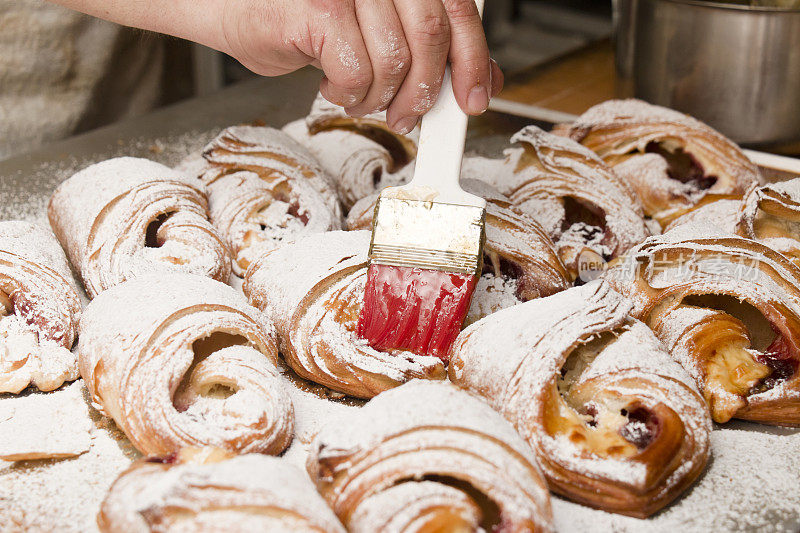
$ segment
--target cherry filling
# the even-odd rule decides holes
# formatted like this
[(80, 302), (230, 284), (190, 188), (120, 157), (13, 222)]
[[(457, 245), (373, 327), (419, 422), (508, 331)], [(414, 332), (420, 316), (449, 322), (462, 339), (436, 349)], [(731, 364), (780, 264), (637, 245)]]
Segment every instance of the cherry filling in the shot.
[(772, 371), (768, 377), (764, 379), (757, 389), (763, 391), (771, 389), (780, 383), (789, 379), (797, 372), (799, 364), (797, 350), (788, 338), (776, 331), (777, 336), (770, 346), (757, 358), (758, 362), (769, 367)]
[(623, 426), (619, 432), (624, 439), (636, 446), (640, 450), (646, 448), (658, 435), (660, 428), (660, 423), (657, 417), (650, 410), (640, 406), (632, 409), (622, 409), (621, 414), (628, 418), (628, 423)]
[[(306, 226), (310, 220), (306, 211), (301, 211), (301, 207), (298, 201), (292, 198), (285, 192), (278, 192), (273, 195), (274, 200), (285, 203), (289, 205), (287, 212), (289, 215), (301, 221)], [(266, 226), (262, 224), (262, 229), (266, 229)]]
[(668, 173), (670, 178), (691, 186), (698, 190), (704, 190), (708, 189), (714, 185), (718, 178), (714, 176), (706, 176), (703, 166), (695, 159), (693, 155), (678, 147), (673, 150), (669, 149), (657, 142), (649, 142), (644, 150), (648, 153), (654, 153), (663, 157), (666, 161), (668, 165)]
[[(683, 299), (682, 303), (717, 310), (732, 316), (743, 324), (747, 332), (747, 339), (752, 349), (747, 351), (747, 356), (756, 362), (769, 368), (770, 373), (750, 388), (748, 395), (767, 391), (795, 375), (800, 365), (800, 352), (790, 339), (785, 336), (775, 325), (756, 308), (750, 304), (729, 296), (719, 295), (693, 295)], [(737, 368), (730, 371), (736, 373)]]
[(521, 296), (527, 291), (524, 285), (524, 277), (522, 269), (518, 264), (502, 257), (494, 252), (488, 252), (484, 254), (482, 274), (492, 274), (495, 276), (510, 280), (517, 280), (518, 282), (515, 295), (521, 299), (525, 299)]
[(145, 238), (145, 247), (150, 248), (159, 248), (165, 243), (158, 238), (158, 233), (160, 229), (173, 213), (163, 213), (149, 223), (146, 229)]
[[(563, 201), (565, 216), (561, 226), (562, 233), (569, 231), (580, 234), (581, 238), (587, 243), (596, 243), (613, 249), (613, 237), (607, 230), (606, 212), (599, 207), (579, 199), (564, 196)], [(607, 261), (611, 259), (610, 253), (602, 253), (603, 259)]]
[(178, 452), (173, 452), (163, 456), (148, 456), (144, 461), (148, 463), (163, 464), (175, 464), (178, 459)]

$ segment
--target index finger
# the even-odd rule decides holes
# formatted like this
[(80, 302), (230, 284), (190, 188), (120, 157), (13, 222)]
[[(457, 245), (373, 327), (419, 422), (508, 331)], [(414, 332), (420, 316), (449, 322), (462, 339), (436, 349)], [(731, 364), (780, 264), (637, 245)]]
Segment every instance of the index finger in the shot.
[[(450, 61), (452, 70), (452, 82), (456, 100), (464, 111), (469, 114), (482, 114), (488, 107), (489, 99), (492, 92), (492, 82), (490, 56), (480, 14), (475, 0), (442, 0), (448, 16), (451, 29)], [(484, 0), (478, 0), (482, 8)]]

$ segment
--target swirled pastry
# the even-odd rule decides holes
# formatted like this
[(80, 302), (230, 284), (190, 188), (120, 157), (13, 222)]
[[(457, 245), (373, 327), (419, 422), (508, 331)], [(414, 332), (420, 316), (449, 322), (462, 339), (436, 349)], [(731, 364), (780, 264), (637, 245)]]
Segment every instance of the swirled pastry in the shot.
[(161, 459), (153, 457), (140, 460), (120, 475), (111, 487), (96, 518), (101, 532), (124, 532), (132, 533), (161, 531), (182, 532), (231, 532), (344, 533), (344, 528), (302, 471), (280, 459), (258, 454), (251, 454), (234, 457), (219, 449), (184, 448), (176, 454)]
[(664, 228), (664, 232), (668, 232), (677, 227), (688, 224), (703, 224), (715, 226), (720, 229), (730, 233), (734, 233), (739, 222), (743, 203), (742, 199), (722, 199), (715, 201), (706, 203), (691, 210), (673, 220)]
[(277, 349), (270, 324), (232, 288), (207, 278), (184, 274), (143, 277), (120, 285), (101, 294), (87, 308), (81, 323), (79, 349), (79, 366), (96, 408), (112, 418), (141, 453), (163, 455), (187, 446), (214, 446), (237, 452), (279, 453), (290, 443), (293, 429), (293, 409), (277, 369)]
[(0, 393), (17, 393), (31, 384), (44, 391), (54, 390), (64, 383), (79, 377), (75, 356), (70, 350), (77, 336), (81, 305), (76, 287), (65, 256), (54, 236), (47, 230), (30, 223), (18, 221), (0, 222)]
[(696, 119), (675, 111), (638, 100), (611, 100), (593, 107), (587, 111), (572, 124), (559, 126), (554, 131), (567, 136), (596, 152), (619, 176), (630, 184), (641, 200), (647, 215), (653, 217), (664, 227), (673, 219), (691, 209), (701, 200), (740, 197), (761, 178), (758, 169), (734, 143), (716, 131)]
[(562, 259), (574, 279), (579, 276), (579, 262), (589, 256), (599, 263), (615, 258), (645, 238), (648, 234), (639, 202), (627, 186), (591, 151), (568, 139), (547, 133), (534, 126), (528, 126), (513, 136), (511, 141), (520, 145), (506, 151), (506, 165), (514, 169), (507, 182), (505, 191), (514, 205), (537, 220), (554, 241)]
[(770, 184), (752, 188), (742, 200), (721, 200), (704, 205), (676, 219), (668, 226), (667, 230), (690, 223), (712, 225), (727, 232), (736, 233), (742, 236), (759, 242), (781, 253), (800, 266), (800, 178), (790, 181)]
[(418, 129), (407, 136), (397, 135), (387, 127), (384, 112), (358, 118), (348, 116), (343, 108), (330, 103), (319, 94), (306, 121), (308, 136), (304, 142), (336, 182), (340, 198), (346, 209), (362, 198), (389, 186), (405, 183), (412, 175), (418, 137)]
[(739, 215), (739, 221), (735, 229), (738, 234), (751, 239), (756, 240), (786, 256), (800, 267), (800, 178), (789, 181), (770, 184), (755, 188), (745, 197)]
[(316, 438), (307, 463), (309, 472), (318, 489), (348, 529), (353, 532), (448, 531), (553, 531), (549, 496), (531, 450), (508, 423), (487, 405), (450, 385), (417, 380), (377, 396), (354, 414), (347, 428), (329, 424)]
[(90, 298), (121, 282), (149, 272), (187, 272), (227, 281), (231, 270), (230, 252), (207, 218), (207, 202), (204, 190), (193, 180), (160, 164), (144, 159), (122, 157), (95, 164), (79, 172), (60, 185), (51, 198), (48, 210), (50, 224), (81, 279)]
[(714, 229), (689, 224), (677, 228), (661, 236), (650, 238), (631, 251), (628, 259), (606, 272), (609, 282), (634, 300), (634, 315), (648, 324), (664, 342), (674, 358), (689, 371), (703, 393), (715, 421), (722, 423), (733, 417), (780, 425), (800, 425), (800, 350), (800, 269), (784, 256), (762, 244)]
[(207, 166), (201, 177), (208, 189), (210, 217), (212, 221), (226, 239), (234, 254), (233, 268), (236, 275), (243, 276), (250, 263), (261, 254), (305, 234), (341, 229), (341, 209), (329, 178), (306, 148), (281, 131), (266, 127), (236, 126), (223, 130), (203, 151)]
[[(487, 200), (485, 225), (486, 237), (484, 248), (483, 271), (473, 295), (472, 306), (465, 322), (471, 323), (495, 311), (519, 302), (550, 295), (570, 287), (569, 274), (560, 259), (550, 238), (536, 221), (513, 206), (508, 199), (486, 183), (473, 179), (462, 179), (462, 188)], [(349, 230), (371, 229), (372, 221), (377, 195), (372, 195), (356, 203), (349, 213), (346, 224)]]
[(438, 357), (419, 355), (409, 352), (382, 352), (371, 347), (356, 335), (358, 317), (363, 303), (367, 272), (367, 255), (370, 238), (369, 231), (333, 232), (308, 236), (259, 258), (248, 271), (243, 288), (251, 303), (263, 311), (275, 323), (280, 343), (280, 350), (290, 367), (302, 377), (352, 396), (367, 398), (414, 378), (444, 379), (446, 373), (442, 362)]
[(466, 329), (454, 345), (449, 375), (454, 383), (485, 398), (491, 405), (500, 411), (532, 446), (552, 490), (578, 502), (612, 512), (645, 518), (669, 503), (695, 480), (705, 467), (709, 453), (711, 423), (705, 405), (686, 372), (670, 358), (648, 327), (628, 316), (630, 306), (623, 297), (604, 284), (596, 282), (496, 313)]

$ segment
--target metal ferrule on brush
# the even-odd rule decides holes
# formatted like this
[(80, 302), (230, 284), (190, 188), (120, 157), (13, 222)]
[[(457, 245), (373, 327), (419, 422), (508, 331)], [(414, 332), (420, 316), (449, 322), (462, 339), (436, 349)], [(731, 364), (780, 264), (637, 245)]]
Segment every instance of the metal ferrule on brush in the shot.
[(370, 250), (370, 264), (376, 264), (443, 271), (457, 273), (479, 275), (482, 268), (483, 255), (485, 207), (389, 197), (382, 195), (376, 204)]

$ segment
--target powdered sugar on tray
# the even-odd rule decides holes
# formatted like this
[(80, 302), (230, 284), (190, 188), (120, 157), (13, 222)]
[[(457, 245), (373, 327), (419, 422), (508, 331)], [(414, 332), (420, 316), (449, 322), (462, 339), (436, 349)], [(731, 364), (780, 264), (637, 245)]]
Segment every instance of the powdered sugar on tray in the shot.
[[(91, 446), (88, 452), (73, 458), (10, 462), (0, 462), (0, 521), (3, 525), (3, 530), (12, 532), (35, 531), (93, 532), (97, 530), (95, 516), (109, 486), (121, 471), (125, 469), (139, 455), (111, 422), (101, 417), (94, 410), (88, 410), (85, 419), (76, 415), (75, 422), (83, 430), (88, 421), (91, 433)], [(83, 402), (89, 402), (81, 381), (72, 387), (80, 387)], [(32, 416), (32, 412), (27, 412), (26, 417)]]
[(744, 422), (733, 422), (712, 431), (712, 460), (708, 469), (695, 485), (680, 499), (650, 519), (642, 520), (595, 510), (553, 497), (554, 516), (559, 533), (583, 533), (587, 531), (611, 531), (621, 533), (649, 532), (670, 533), (677, 531), (692, 533), (713, 531), (750, 532), (762, 531), (795, 532), (800, 528), (800, 455), (800, 429), (772, 428)]
[(52, 393), (31, 393), (15, 397), (0, 398), (0, 458), (9, 461), (24, 459), (38, 459), (77, 456), (88, 451), (91, 444), (91, 421), (87, 404), (84, 397), (85, 389), (80, 381)]
[(198, 151), (216, 134), (216, 129), (208, 131), (192, 131), (164, 138), (155, 139), (144, 137), (129, 139), (102, 154), (90, 159), (84, 159), (66, 156), (59, 159), (55, 153), (53, 160), (36, 166), (24, 176), (10, 176), (8, 180), (0, 179), (0, 191), (4, 200), (0, 204), (0, 220), (27, 220), (47, 227), (47, 204), (52, 193), (59, 184), (80, 170), (90, 165), (109, 158), (135, 154), (168, 165), (177, 164), (189, 154)]

